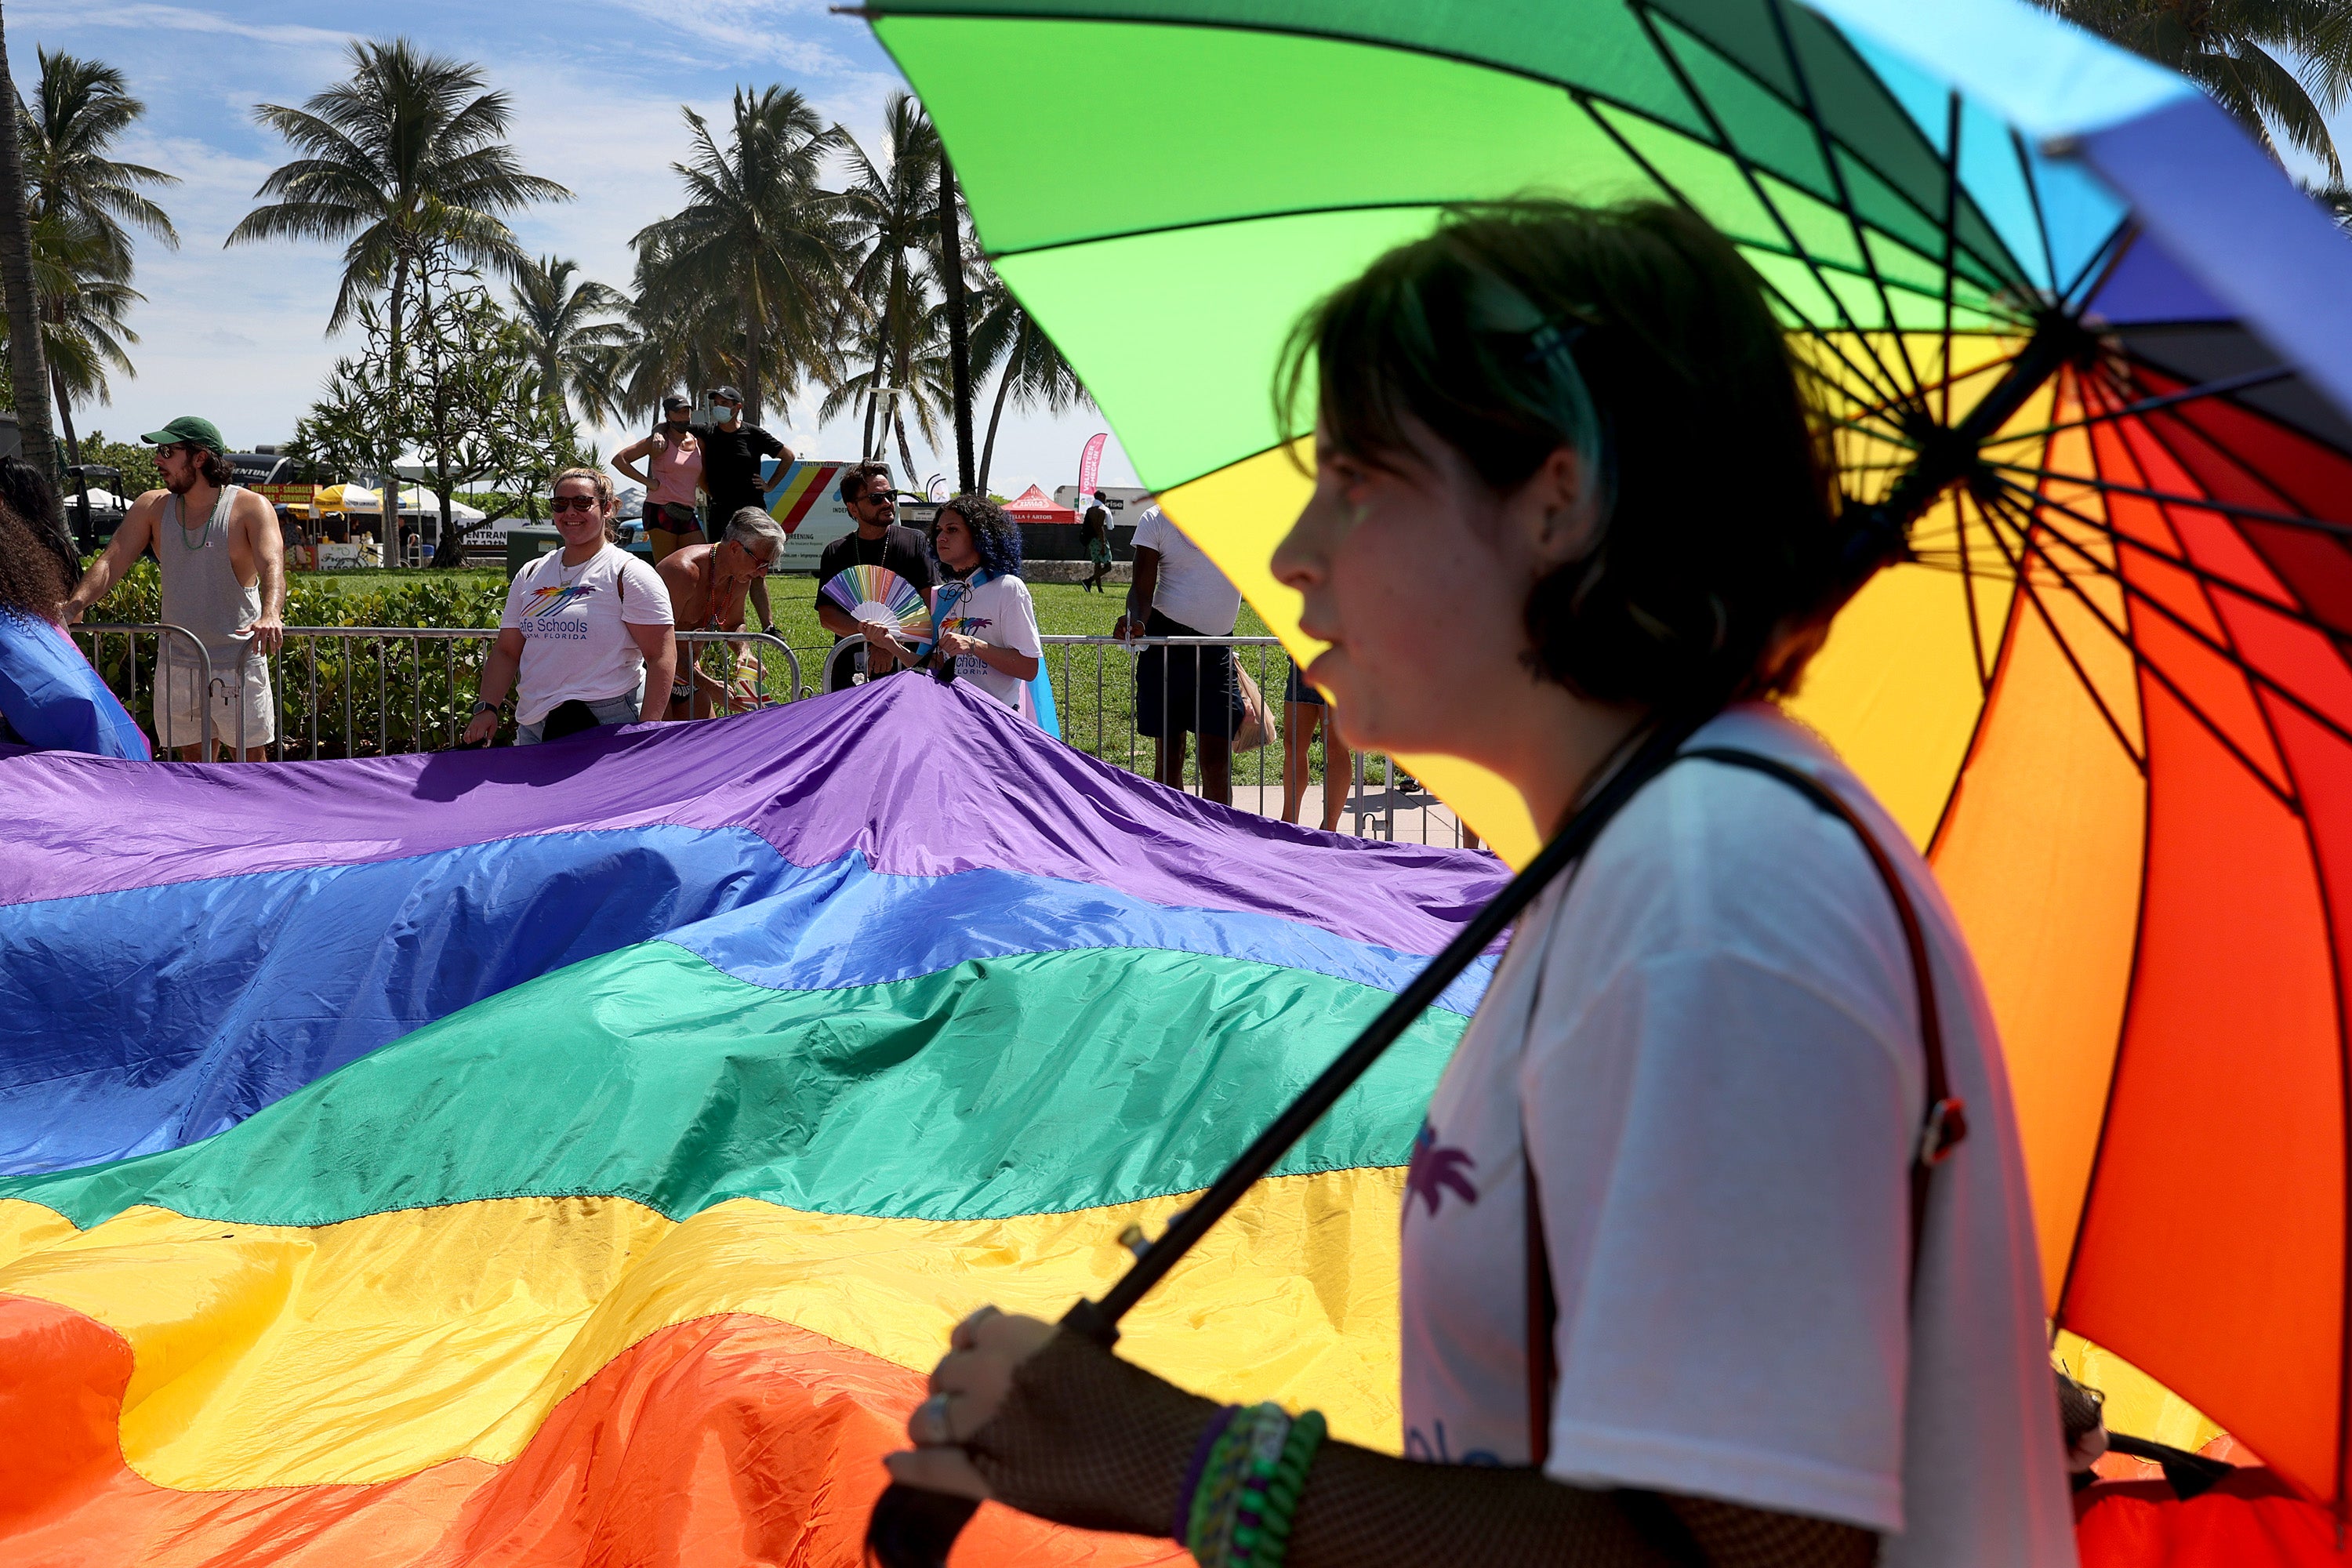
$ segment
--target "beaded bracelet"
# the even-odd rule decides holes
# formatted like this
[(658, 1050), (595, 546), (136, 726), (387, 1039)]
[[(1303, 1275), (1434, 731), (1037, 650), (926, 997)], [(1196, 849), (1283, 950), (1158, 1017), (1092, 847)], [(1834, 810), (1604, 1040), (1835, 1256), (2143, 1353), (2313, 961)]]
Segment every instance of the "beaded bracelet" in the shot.
[(1268, 1403), (1238, 1412), (1213, 1447), (1194, 1496), (1185, 1543), (1202, 1568), (1234, 1568), (1234, 1536), (1242, 1495), (1253, 1471), (1255, 1456), (1264, 1447), (1278, 1454), (1286, 1438), (1291, 1421), (1278, 1405)]
[(1194, 1502), (1207, 1465), (1217, 1444), (1243, 1408), (1237, 1405), (1224, 1406), (1203, 1426), (1181, 1484), (1170, 1533), (1181, 1546), (1190, 1536)]
[(1236, 1545), (1244, 1548), (1232, 1561), (1242, 1568), (1278, 1568), (1286, 1555), (1288, 1538), (1311, 1463), (1327, 1433), (1327, 1423), (1319, 1412), (1309, 1410), (1289, 1424), (1276, 1457), (1254, 1469), (1238, 1513), (1252, 1527), (1245, 1543), (1239, 1524), (1234, 1531)]

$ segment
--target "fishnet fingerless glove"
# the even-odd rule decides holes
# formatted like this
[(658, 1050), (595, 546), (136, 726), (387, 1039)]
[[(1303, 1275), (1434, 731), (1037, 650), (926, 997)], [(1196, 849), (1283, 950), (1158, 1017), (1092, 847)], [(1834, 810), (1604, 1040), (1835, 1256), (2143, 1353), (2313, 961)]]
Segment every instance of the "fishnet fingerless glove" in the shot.
[(1011, 1392), (999, 1412), (966, 1446), (998, 1499), (1026, 1512), (1077, 1527), (1168, 1537), (1178, 1493), (1200, 1434), (1221, 1408), (1122, 1360), (1080, 1334), (1065, 1330), (1016, 1369)]

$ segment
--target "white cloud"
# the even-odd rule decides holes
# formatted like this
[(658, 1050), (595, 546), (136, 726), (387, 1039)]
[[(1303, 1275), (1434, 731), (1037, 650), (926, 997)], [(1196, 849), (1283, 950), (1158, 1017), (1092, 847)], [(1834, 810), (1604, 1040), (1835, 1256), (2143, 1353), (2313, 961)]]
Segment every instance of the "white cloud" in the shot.
[(214, 12), (158, 4), (114, 4), (89, 6), (18, 5), (12, 17), (21, 30), (28, 25), (46, 30), (82, 27), (152, 31), (164, 30), (234, 37), (267, 44), (317, 47), (340, 51), (352, 35), (343, 31), (299, 25), (252, 23)]

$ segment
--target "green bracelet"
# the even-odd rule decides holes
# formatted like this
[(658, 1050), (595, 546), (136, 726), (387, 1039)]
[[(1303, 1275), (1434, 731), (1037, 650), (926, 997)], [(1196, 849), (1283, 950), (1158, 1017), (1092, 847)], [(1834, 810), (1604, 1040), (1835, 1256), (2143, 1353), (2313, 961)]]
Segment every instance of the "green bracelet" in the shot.
[(1312, 1461), (1328, 1430), (1321, 1413), (1309, 1410), (1291, 1422), (1278, 1458), (1256, 1480), (1255, 1502), (1257, 1520), (1245, 1561), (1248, 1568), (1279, 1568), (1286, 1552), (1287, 1542)]
[(1278, 1405), (1264, 1405), (1239, 1410), (1210, 1452), (1195, 1495), (1185, 1544), (1202, 1568), (1227, 1568), (1231, 1563), (1237, 1506), (1250, 1473), (1250, 1462), (1259, 1429), (1270, 1417), (1283, 1420)]

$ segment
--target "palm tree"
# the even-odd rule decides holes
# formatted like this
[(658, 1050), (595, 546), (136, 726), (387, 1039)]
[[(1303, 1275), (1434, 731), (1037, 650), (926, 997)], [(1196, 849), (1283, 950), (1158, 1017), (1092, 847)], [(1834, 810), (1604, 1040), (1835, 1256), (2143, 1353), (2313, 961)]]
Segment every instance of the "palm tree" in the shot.
[[(0, 116), (0, 297), (5, 297), (5, 313), (16, 349), (9, 357), (10, 392), (17, 415), (25, 456), (37, 467), (45, 470), (54, 466), (55, 455), (47, 412), (48, 395), (40, 341), (39, 312), (24, 177), (19, 120), (15, 116)], [(0, 78), (7, 74), (5, 31), (0, 29)]]
[(2344, 0), (2040, 0), (2050, 11), (2189, 77), (2231, 111), (2275, 157), (2278, 136), (2323, 163), (2332, 182), (2341, 183), (2343, 171), (2325, 115), (2343, 103), (2352, 82), (2352, 6)]
[(953, 416), (953, 388), (948, 306), (933, 301), (925, 284), (911, 291), (905, 308), (887, 316), (866, 316), (864, 334), (853, 341), (850, 351), (857, 362), (874, 367), (853, 372), (843, 366), (819, 412), (819, 420), (829, 420), (862, 404), (868, 411), (867, 458), (878, 458), (882, 443), (895, 434), (904, 471), (911, 477), (917, 470), (908, 435), (908, 416), (935, 451), (942, 450), (941, 426)]
[(480, 68), (428, 53), (403, 37), (388, 43), (354, 40), (348, 47), (352, 79), (315, 94), (299, 108), (257, 104), (255, 116), (303, 154), (271, 173), (255, 195), (280, 198), (255, 208), (230, 232), (226, 245), (272, 238), (347, 240), (341, 284), (327, 327), (331, 332), (346, 323), (361, 299), (388, 289), (390, 342), (396, 364), (412, 281), (431, 251), (469, 265), (514, 271), (529, 260), (499, 215), (539, 201), (569, 200), (572, 192), (524, 170), (505, 137), (512, 113), (506, 93), (484, 90)]
[(538, 370), (541, 391), (569, 416), (575, 397), (583, 415), (593, 419), (609, 411), (617, 416), (611, 353), (627, 340), (629, 328), (622, 321), (606, 319), (625, 312), (629, 301), (615, 289), (594, 280), (572, 281), (579, 270), (576, 262), (550, 256), (519, 268), (510, 289), (513, 311)]
[(979, 468), (978, 489), (986, 494), (994, 441), (1008, 400), (1023, 409), (1041, 405), (1053, 413), (1094, 406), (1092, 397), (1055, 343), (1033, 320), (1018, 300), (992, 271), (981, 293), (983, 310), (972, 331), (972, 363), (982, 370), (1001, 369)]
[(179, 238), (167, 215), (139, 188), (178, 184), (173, 174), (108, 157), (111, 144), (144, 113), (144, 103), (130, 95), (123, 73), (109, 65), (41, 49), (38, 110), (18, 100), (19, 130), (47, 373), (70, 462), (82, 460), (70, 411), (74, 396), (107, 400), (106, 366), (134, 374), (122, 344), (139, 341), (123, 321), (128, 307), (144, 298), (130, 287), (134, 264), (127, 223), (176, 249)]
[(746, 418), (756, 423), (769, 383), (785, 395), (797, 387), (803, 370), (823, 361), (824, 328), (835, 290), (843, 237), (835, 196), (820, 186), (823, 164), (842, 140), (838, 126), (825, 126), (798, 91), (772, 86), (753, 95), (740, 87), (734, 94), (730, 141), (722, 150), (700, 114), (683, 110), (696, 149), (688, 162), (672, 165), (688, 185), (688, 205), (674, 216), (647, 226), (634, 238), (641, 256), (659, 264), (641, 270), (644, 285), (661, 296), (721, 297), (734, 302), (735, 329), (741, 333), (740, 362)]
[(912, 262), (936, 254), (940, 239), (938, 203), (941, 152), (937, 133), (919, 102), (904, 90), (892, 92), (885, 106), (886, 162), (879, 163), (845, 133), (851, 178), (841, 202), (862, 251), (843, 289), (844, 313), (863, 316), (873, 370), (866, 376), (864, 454), (870, 460), (889, 431), (887, 421), (877, 430), (883, 386), (905, 386), (912, 363), (913, 338), (930, 309), (927, 287)]
[(123, 280), (130, 270), (127, 253), (117, 248), (117, 237), (89, 215), (52, 212), (37, 217), (31, 228), (32, 258), (46, 373), (55, 400), (69, 463), (80, 464), (81, 455), (70, 412), (74, 402), (110, 402), (108, 369), (135, 374), (124, 345), (140, 341), (126, 321), (130, 307), (145, 298)]

